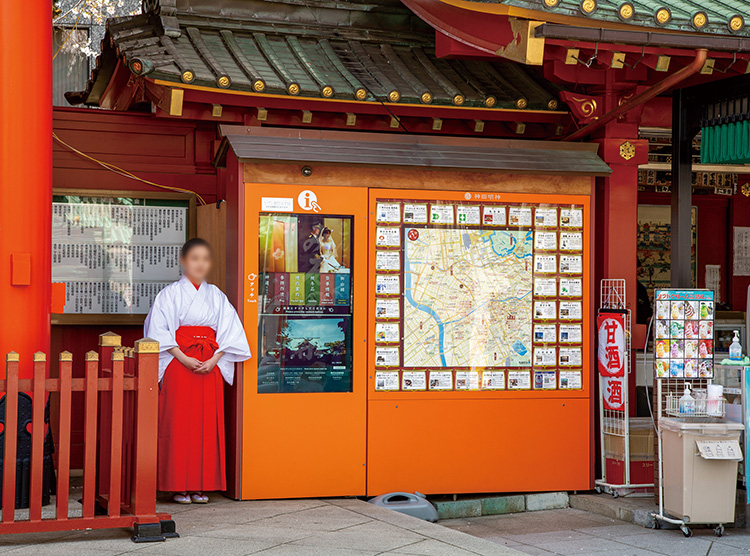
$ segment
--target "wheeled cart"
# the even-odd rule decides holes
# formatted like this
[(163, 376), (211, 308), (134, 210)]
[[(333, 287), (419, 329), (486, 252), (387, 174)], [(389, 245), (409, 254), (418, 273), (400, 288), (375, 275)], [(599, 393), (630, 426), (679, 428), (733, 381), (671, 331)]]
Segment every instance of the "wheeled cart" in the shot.
[(717, 536), (723, 534), (724, 524), (734, 522), (737, 467), (738, 461), (743, 460), (739, 440), (743, 425), (714, 417), (693, 417), (671, 418), (666, 417), (659, 420), (660, 454), (660, 514), (655, 516), (655, 520), (678, 524), (685, 535), (691, 537), (690, 525), (699, 524), (714, 525)]

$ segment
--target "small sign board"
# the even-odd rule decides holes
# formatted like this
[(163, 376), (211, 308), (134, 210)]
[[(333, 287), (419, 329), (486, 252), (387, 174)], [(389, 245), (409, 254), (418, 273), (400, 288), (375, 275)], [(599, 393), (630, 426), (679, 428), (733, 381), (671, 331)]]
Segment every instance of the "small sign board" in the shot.
[(738, 440), (697, 440), (696, 443), (701, 457), (708, 460), (726, 460), (743, 461), (742, 451)]

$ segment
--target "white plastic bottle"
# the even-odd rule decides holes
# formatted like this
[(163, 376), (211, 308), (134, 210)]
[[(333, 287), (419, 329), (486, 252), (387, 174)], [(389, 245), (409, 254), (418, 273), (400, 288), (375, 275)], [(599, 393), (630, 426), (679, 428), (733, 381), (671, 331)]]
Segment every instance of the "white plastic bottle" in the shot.
[(691, 397), (689, 384), (685, 382), (685, 387), (683, 396), (679, 399), (679, 414), (691, 415), (695, 413), (695, 400), (692, 395)]
[(739, 331), (735, 330), (733, 339), (731, 344), (729, 348), (729, 359), (733, 361), (738, 361), (742, 360), (742, 347), (739, 340)]

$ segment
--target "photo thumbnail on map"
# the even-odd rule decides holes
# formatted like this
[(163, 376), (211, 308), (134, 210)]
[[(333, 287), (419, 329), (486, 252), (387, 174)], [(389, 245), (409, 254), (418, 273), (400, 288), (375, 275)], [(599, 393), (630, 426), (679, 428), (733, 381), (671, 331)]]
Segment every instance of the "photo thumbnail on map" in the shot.
[(351, 316), (337, 316), (330, 317), (307, 317), (269, 316), (261, 320), (260, 343), (261, 357), (258, 364), (258, 393), (298, 392), (350, 392), (352, 388)]
[(403, 302), (403, 367), (483, 367), (531, 367), (533, 264), (533, 232), (517, 230), (428, 228), (406, 227), (404, 233)]

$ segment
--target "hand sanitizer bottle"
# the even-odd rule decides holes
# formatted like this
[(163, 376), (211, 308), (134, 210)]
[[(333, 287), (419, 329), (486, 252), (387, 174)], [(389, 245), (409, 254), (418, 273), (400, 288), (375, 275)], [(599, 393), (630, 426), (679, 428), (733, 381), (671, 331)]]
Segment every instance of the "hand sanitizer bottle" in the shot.
[(731, 344), (729, 348), (729, 359), (733, 361), (742, 361), (742, 348), (739, 339), (739, 333), (736, 329), (734, 332), (734, 337)]
[(683, 396), (679, 399), (679, 413), (686, 415), (691, 415), (695, 413), (695, 399), (691, 396), (689, 384), (685, 382), (685, 387)]

